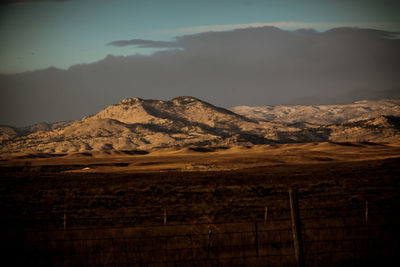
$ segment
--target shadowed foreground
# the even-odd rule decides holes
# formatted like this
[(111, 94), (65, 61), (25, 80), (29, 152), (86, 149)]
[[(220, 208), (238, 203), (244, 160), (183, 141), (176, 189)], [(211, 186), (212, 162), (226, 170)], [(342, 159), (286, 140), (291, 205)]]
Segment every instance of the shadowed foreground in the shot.
[[(399, 263), (397, 256), (399, 241), (396, 229), (400, 222), (396, 213), (400, 207), (400, 161), (395, 152), (389, 158), (355, 161), (331, 160), (294, 164), (280, 164), (260, 166), (240, 170), (208, 171), (118, 172), (61, 172), (55, 167), (38, 169), (37, 161), (22, 167), (3, 167), (0, 180), (1, 195), (0, 206), (2, 215), (2, 248), (14, 263), (45, 266), (190, 266), (293, 266), (295, 262), (289, 203), (288, 187), (297, 188), (298, 194), (306, 266), (353, 266), (357, 265), (394, 266)], [(203, 158), (212, 159), (212, 154), (200, 152)], [(139, 159), (146, 156), (131, 156), (129, 160)]]

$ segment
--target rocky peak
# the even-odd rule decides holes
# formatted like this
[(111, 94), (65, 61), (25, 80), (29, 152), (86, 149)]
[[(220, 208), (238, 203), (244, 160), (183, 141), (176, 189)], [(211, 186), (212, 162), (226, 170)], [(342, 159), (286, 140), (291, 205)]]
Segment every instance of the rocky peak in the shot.
[(180, 96), (170, 100), (170, 101), (176, 105), (183, 105), (190, 104), (196, 102), (202, 103), (204, 102), (194, 97), (188, 96)]
[(143, 102), (144, 100), (140, 98), (136, 97), (132, 98), (126, 98), (122, 100), (119, 104), (124, 105), (135, 105), (135, 104)]

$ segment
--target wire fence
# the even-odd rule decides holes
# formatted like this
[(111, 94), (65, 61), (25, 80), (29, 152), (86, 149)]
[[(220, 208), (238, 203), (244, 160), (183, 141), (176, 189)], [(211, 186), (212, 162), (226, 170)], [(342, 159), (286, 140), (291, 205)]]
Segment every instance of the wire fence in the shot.
[[(147, 213), (138, 213), (132, 216), (96, 217), (80, 217), (65, 213), (53, 219), (34, 220), (31, 225), (41, 225), (40, 228), (33, 227), (23, 231), (22, 251), (32, 265), (51, 266), (210, 266), (295, 266), (296, 262), (292, 221), (288, 198), (282, 198), (265, 205), (246, 206), (247, 211), (245, 215), (232, 220), (227, 211), (220, 212), (210, 209), (206, 212), (177, 212), (171, 207), (158, 207), (158, 215)], [(385, 198), (375, 203), (364, 201), (357, 201), (351, 205), (343, 206), (324, 206), (324, 198), (332, 202), (332, 198), (349, 198), (346, 194), (314, 195), (311, 200), (315, 202), (310, 206), (310, 199), (300, 195), (299, 202), (305, 261), (307, 266), (349, 266), (374, 263), (384, 265), (385, 260), (391, 265), (399, 248), (399, 242), (395, 234), (398, 221), (389, 216), (393, 211), (393, 207), (385, 205)]]
[[(83, 216), (77, 213), (59, 210), (50, 214), (46, 214), (42, 217), (28, 218), (20, 217), (16, 218), (14, 223), (12, 218), (7, 218), (8, 222), (24, 225), (26, 231), (40, 231), (41, 228), (47, 231), (50, 229), (55, 230), (63, 228), (72, 229), (85, 229), (119, 227), (144, 226), (152, 227), (166, 224), (169, 225), (189, 225), (207, 223), (219, 223), (246, 222), (255, 220), (272, 222), (287, 221), (291, 219), (289, 200), (287, 198), (267, 202), (262, 205), (258, 203), (253, 205), (236, 203), (228, 206), (221, 206), (217, 203), (212, 204), (204, 210), (193, 204), (183, 205), (184, 207), (153, 206), (145, 211), (135, 211), (129, 216), (121, 216), (110, 213), (102, 216)], [(299, 202), (302, 220), (314, 220), (336, 218), (347, 218), (358, 217), (365, 220), (371, 219), (378, 220), (393, 212), (393, 200), (366, 201), (357, 199), (357, 202), (344, 204), (329, 195), (328, 196), (320, 197), (317, 200), (304, 197)], [(349, 198), (349, 195), (341, 194), (334, 195), (339, 198)], [(324, 199), (329, 199), (330, 206), (324, 202)], [(302, 207), (305, 201), (312, 202), (312, 205), (308, 203)], [(332, 207), (332, 203), (337, 204)], [(128, 205), (125, 209), (129, 209)]]
[[(235, 264), (253, 266), (269, 264), (273, 266), (293, 266), (295, 262), (292, 231), (289, 221), (271, 222), (255, 221), (236, 223), (206, 223), (194, 225), (177, 225), (134, 227), (122, 227), (98, 229), (87, 229), (63, 230), (47, 232), (31, 232), (26, 236), (25, 251), (32, 253), (30, 259), (41, 265), (74, 265), (84, 263), (88, 265), (136, 265), (140, 266), (161, 265), (180, 265), (187, 263), (198, 265), (205, 264), (209, 265), (230, 266)], [(377, 259), (383, 257), (390, 257), (390, 242), (394, 242), (391, 225), (367, 225), (363, 224), (362, 218), (351, 218), (351, 220), (330, 220), (325, 227), (322, 222), (310, 221), (304, 221), (302, 231), (304, 238), (305, 257), (308, 265), (326, 264), (333, 259), (337, 262), (356, 261), (362, 259)]]

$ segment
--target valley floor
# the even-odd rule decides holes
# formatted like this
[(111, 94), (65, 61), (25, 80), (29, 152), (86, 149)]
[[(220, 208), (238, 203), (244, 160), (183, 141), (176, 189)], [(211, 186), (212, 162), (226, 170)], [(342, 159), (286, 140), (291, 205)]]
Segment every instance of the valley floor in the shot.
[(236, 170), (259, 167), (292, 164), (320, 164), (330, 162), (348, 162), (370, 160), (375, 160), (400, 157), (400, 143), (372, 143), (368, 142), (358, 143), (323, 143), (310, 143), (282, 144), (227, 147), (194, 147), (178, 149), (174, 148), (155, 149), (150, 151), (112, 151), (91, 151), (79, 153), (41, 153), (7, 154), (0, 155), (0, 168), (33, 172), (81, 172), (88, 173), (97, 172), (101, 173), (116, 172), (122, 172), (126, 173), (137, 172), (191, 171), (213, 171)]

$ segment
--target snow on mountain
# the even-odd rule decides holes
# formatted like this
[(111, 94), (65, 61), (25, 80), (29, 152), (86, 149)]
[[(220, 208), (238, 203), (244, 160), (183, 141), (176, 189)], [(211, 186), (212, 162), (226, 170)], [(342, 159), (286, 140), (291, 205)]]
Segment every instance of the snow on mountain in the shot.
[(292, 106), (276, 105), (278, 106), (260, 106), (256, 107), (244, 106), (238, 106), (230, 108), (231, 111), (254, 120), (284, 123), (308, 123), (318, 125), (340, 124), (341, 123), (352, 122), (371, 119), (380, 116), (400, 116), (400, 100), (386, 100), (372, 101), (362, 100), (352, 104), (330, 105), (304, 106), (300, 105)]

